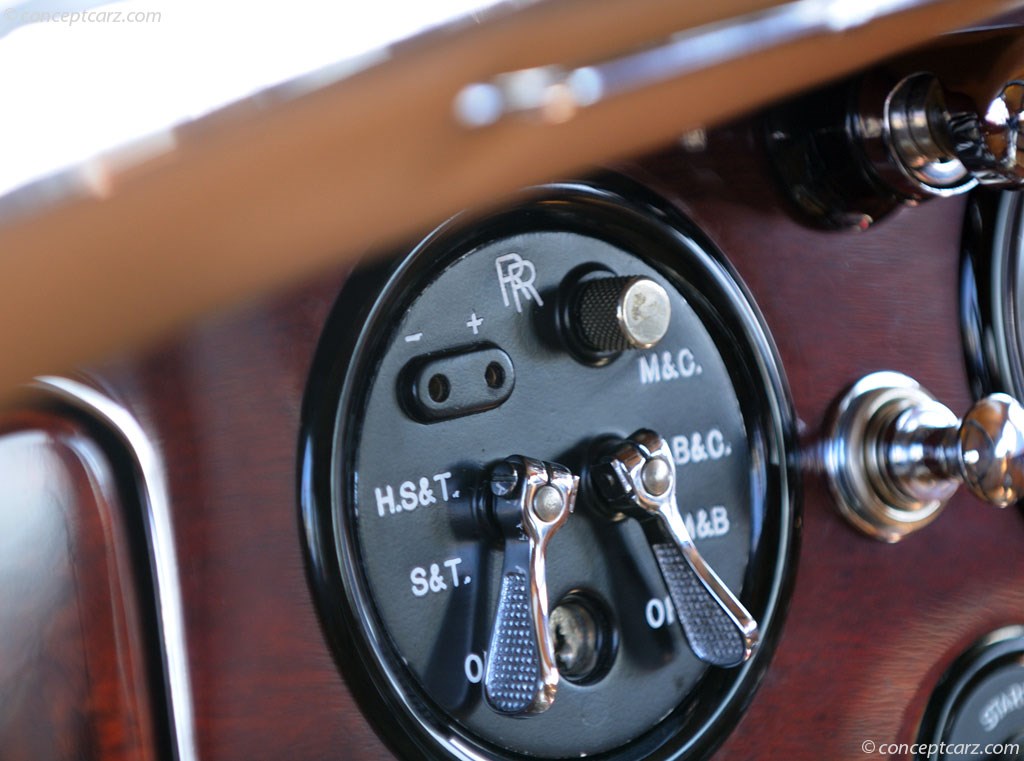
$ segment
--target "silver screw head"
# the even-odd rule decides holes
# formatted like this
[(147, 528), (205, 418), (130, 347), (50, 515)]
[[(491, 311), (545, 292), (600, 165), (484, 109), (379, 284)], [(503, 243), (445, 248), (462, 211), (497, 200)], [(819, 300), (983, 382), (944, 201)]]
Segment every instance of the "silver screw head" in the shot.
[(507, 461), (503, 461), (494, 466), (490, 478), (490, 488), (493, 495), (500, 497), (504, 497), (509, 495), (516, 490), (519, 484), (520, 478), (519, 470), (514, 464)]
[(620, 326), (627, 340), (636, 348), (650, 348), (660, 342), (668, 330), (671, 318), (671, 303), (667, 291), (655, 281), (645, 277), (635, 277), (621, 295), (619, 316)]
[(641, 471), (641, 480), (645, 489), (653, 496), (662, 496), (669, 490), (672, 484), (672, 470), (670, 466), (664, 459), (654, 458), (645, 463)]
[(535, 513), (542, 521), (550, 522), (558, 518), (562, 511), (565, 503), (561, 492), (555, 487), (549, 484), (546, 484), (538, 489), (534, 496), (532, 506)]

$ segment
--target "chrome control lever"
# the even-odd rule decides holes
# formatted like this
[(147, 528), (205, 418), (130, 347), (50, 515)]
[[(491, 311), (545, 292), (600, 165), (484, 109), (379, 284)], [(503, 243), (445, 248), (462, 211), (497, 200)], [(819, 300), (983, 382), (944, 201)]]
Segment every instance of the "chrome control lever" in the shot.
[(748, 659), (759, 644), (759, 631), (757, 622), (701, 556), (691, 537), (678, 507), (676, 469), (667, 441), (652, 430), (639, 430), (591, 469), (591, 478), (597, 491), (611, 504), (631, 516), (641, 519), (656, 518), (669, 538), (670, 543), (652, 543), (652, 548), (689, 644), (699, 659), (716, 666), (736, 666)]
[(858, 529), (883, 541), (894, 542), (932, 521), (962, 482), (981, 500), (1001, 508), (1017, 502), (1024, 496), (1024, 407), (1007, 394), (992, 394), (976, 402), (961, 419), (908, 376), (888, 371), (870, 374), (854, 385), (838, 404), (824, 451), (824, 466), (839, 510)]
[(505, 539), (501, 589), (488, 649), (484, 681), (484, 694), (488, 704), (497, 712), (509, 715), (535, 714), (547, 710), (554, 701), (560, 679), (548, 619), (549, 606), (546, 579), (546, 554), (551, 538), (567, 521), (574, 508), (579, 479), (563, 466), (521, 456), (512, 456), (496, 465), (490, 476), (490, 517), (498, 526)]

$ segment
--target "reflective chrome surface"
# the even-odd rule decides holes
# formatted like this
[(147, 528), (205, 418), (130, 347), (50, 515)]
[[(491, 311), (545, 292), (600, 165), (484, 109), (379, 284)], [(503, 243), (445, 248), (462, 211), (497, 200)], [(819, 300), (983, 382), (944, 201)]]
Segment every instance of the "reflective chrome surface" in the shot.
[(969, 100), (955, 94), (947, 95), (939, 79), (931, 73), (912, 74), (897, 84), (887, 99), (885, 109), (891, 158), (920, 191), (931, 195), (946, 196), (964, 192), (978, 185), (999, 188), (1016, 189), (1024, 186), (1024, 138), (1021, 134), (1021, 118), (1024, 113), (1024, 83), (1013, 81), (1007, 82), (993, 100), (977, 109), (960, 105)]
[(958, 431), (959, 451), (958, 465), (965, 483), (977, 497), (1000, 507), (1017, 503), (1024, 495), (1024, 408), (1013, 398), (1005, 394), (993, 394), (976, 402), (965, 416)]
[[(854, 526), (865, 534), (886, 542), (896, 542), (934, 520), (957, 485), (930, 484), (928, 491), (920, 487), (903, 490), (890, 478), (887, 464), (879, 455), (880, 442), (901, 415), (908, 410), (927, 409), (929, 413), (904, 422), (908, 430), (914, 430), (923, 417), (930, 418), (927, 423), (955, 423), (955, 416), (942, 414), (936, 401), (911, 378), (896, 372), (879, 372), (866, 376), (855, 384), (837, 404), (823, 449), (825, 471), (838, 511)], [(913, 466), (921, 457), (904, 446), (897, 448), (897, 470), (905, 475), (904, 484), (912, 483), (921, 475)]]
[(912, 194), (921, 193), (938, 196), (948, 196), (966, 192), (977, 185), (977, 181), (954, 153), (953, 149), (942, 133), (937, 134), (936, 125), (942, 125), (948, 117), (942, 88), (937, 79), (929, 74), (918, 73), (905, 78), (895, 86), (885, 102), (883, 123), (888, 148), (896, 158), (897, 168), (913, 186), (907, 190)]
[(671, 317), (671, 304), (667, 293), (663, 287), (649, 278), (639, 277), (633, 279), (621, 296), (616, 314), (622, 333), (633, 347), (645, 349), (653, 347), (658, 344), (667, 332)]
[(838, 509), (850, 523), (868, 535), (892, 543), (932, 522), (962, 482), (980, 499), (1001, 508), (1019, 501), (1024, 493), (1024, 407), (1006, 394), (993, 394), (975, 403), (961, 420), (912, 379), (899, 373), (879, 372), (864, 377), (839, 401), (824, 451), (825, 470)]
[(484, 694), (490, 706), (500, 713), (515, 715), (537, 714), (547, 710), (554, 702), (560, 681), (550, 629), (546, 561), (550, 541), (574, 511), (579, 479), (562, 466), (516, 455), (499, 464), (491, 476), (490, 490), (494, 498), (491, 507), (491, 517), (506, 538), (501, 591), (491, 634), (484, 680)]
[(953, 114), (948, 121), (954, 147), (958, 156), (981, 184), (992, 187), (1016, 189), (1024, 185), (1024, 137), (1021, 133), (1021, 118), (1024, 113), (1024, 82), (1012, 81), (1006, 84), (995, 98), (986, 107), (984, 113), (966, 112)]
[[(680, 623), (695, 654), (706, 662), (721, 666), (734, 666), (749, 659), (757, 647), (760, 637), (757, 622), (699, 553), (682, 516), (677, 499), (677, 481), (675, 464), (668, 442), (653, 430), (639, 430), (619, 446), (594, 470), (595, 486), (611, 503), (620, 505), (629, 514), (657, 519), (671, 540), (672, 545), (653, 545), (653, 549), (675, 604)], [(677, 550), (685, 564), (677, 562), (673, 549)], [(684, 571), (687, 566), (692, 573), (692, 577)]]

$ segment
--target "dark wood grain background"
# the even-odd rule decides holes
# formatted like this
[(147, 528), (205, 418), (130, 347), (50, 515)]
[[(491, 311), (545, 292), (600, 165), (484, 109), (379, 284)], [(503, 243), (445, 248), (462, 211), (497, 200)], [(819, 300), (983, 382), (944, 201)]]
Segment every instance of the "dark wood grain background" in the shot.
[[(95, 371), (93, 379), (132, 410), (155, 439), (167, 464), (180, 563), (200, 755), (208, 761), (251, 761), (255, 759), (383, 759), (391, 756), (346, 687), (322, 636), (307, 583), (296, 498), (300, 406), (316, 342), (346, 274), (339, 272), (266, 303), (222, 317), (167, 342), (144, 357), (127, 358)], [(1003, 624), (1024, 622), (1024, 554), (1018, 551), (1024, 524), (1018, 510), (996, 510), (960, 493), (933, 526), (893, 547), (859, 536), (836, 515), (819, 475), (809, 470), (805, 478), (803, 541), (795, 590), (779, 650), (746, 716), (719, 752), (719, 759), (861, 760), (863, 740), (912, 742), (928, 692), (946, 666), (972, 640)], [(969, 404), (958, 322), (958, 262), (963, 200), (943, 200), (906, 210), (863, 234), (822, 233), (801, 226), (788, 215), (755, 148), (749, 123), (714, 132), (699, 154), (678, 149), (618, 167), (676, 202), (729, 257), (753, 293), (776, 340), (792, 389), (804, 441), (811, 447), (832, 401), (860, 375), (890, 368), (911, 374), (958, 412)]]

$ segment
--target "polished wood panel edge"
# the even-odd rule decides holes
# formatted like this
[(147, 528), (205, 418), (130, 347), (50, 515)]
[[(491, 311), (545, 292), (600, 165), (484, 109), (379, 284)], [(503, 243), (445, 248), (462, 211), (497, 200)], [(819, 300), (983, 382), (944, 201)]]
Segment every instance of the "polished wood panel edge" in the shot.
[(135, 563), (123, 512), (126, 507), (112, 462), (88, 430), (71, 419), (48, 412), (25, 410), (0, 417), (0, 525), (0, 587), (3, 591), (0, 626), (0, 756), (9, 761), (47, 759), (90, 759), (146, 761), (162, 758), (157, 740), (144, 628), (152, 624), (140, 614)]
[(455, 212), (520, 188), (665, 144), (685, 129), (717, 123), (786, 95), (842, 75), (949, 31), (1017, 6), (1020, 0), (936, 0), (836, 34), (819, 34), (710, 67), (588, 108), (567, 124), (548, 126), (523, 118), (478, 131), (465, 130), (451, 117), (452, 99), (462, 86), (501, 72), (543, 63), (588, 63), (667, 34), (763, 8), (761, 0), (709, 4), (632, 0), (592, 0), (530, 5), (519, 13), (447, 36), (436, 45), (412, 45), (381, 66), (246, 119), (234, 116), (180, 133), (176, 150), (131, 171), (119, 172), (115, 161), (98, 166), (95, 194), (0, 227), (1, 323), (15, 326), (32, 314), (30, 341), (19, 330), (0, 333), (0, 392), (6, 393), (35, 374), (56, 372), (153, 339), (219, 306), (239, 302), (420, 230)]

